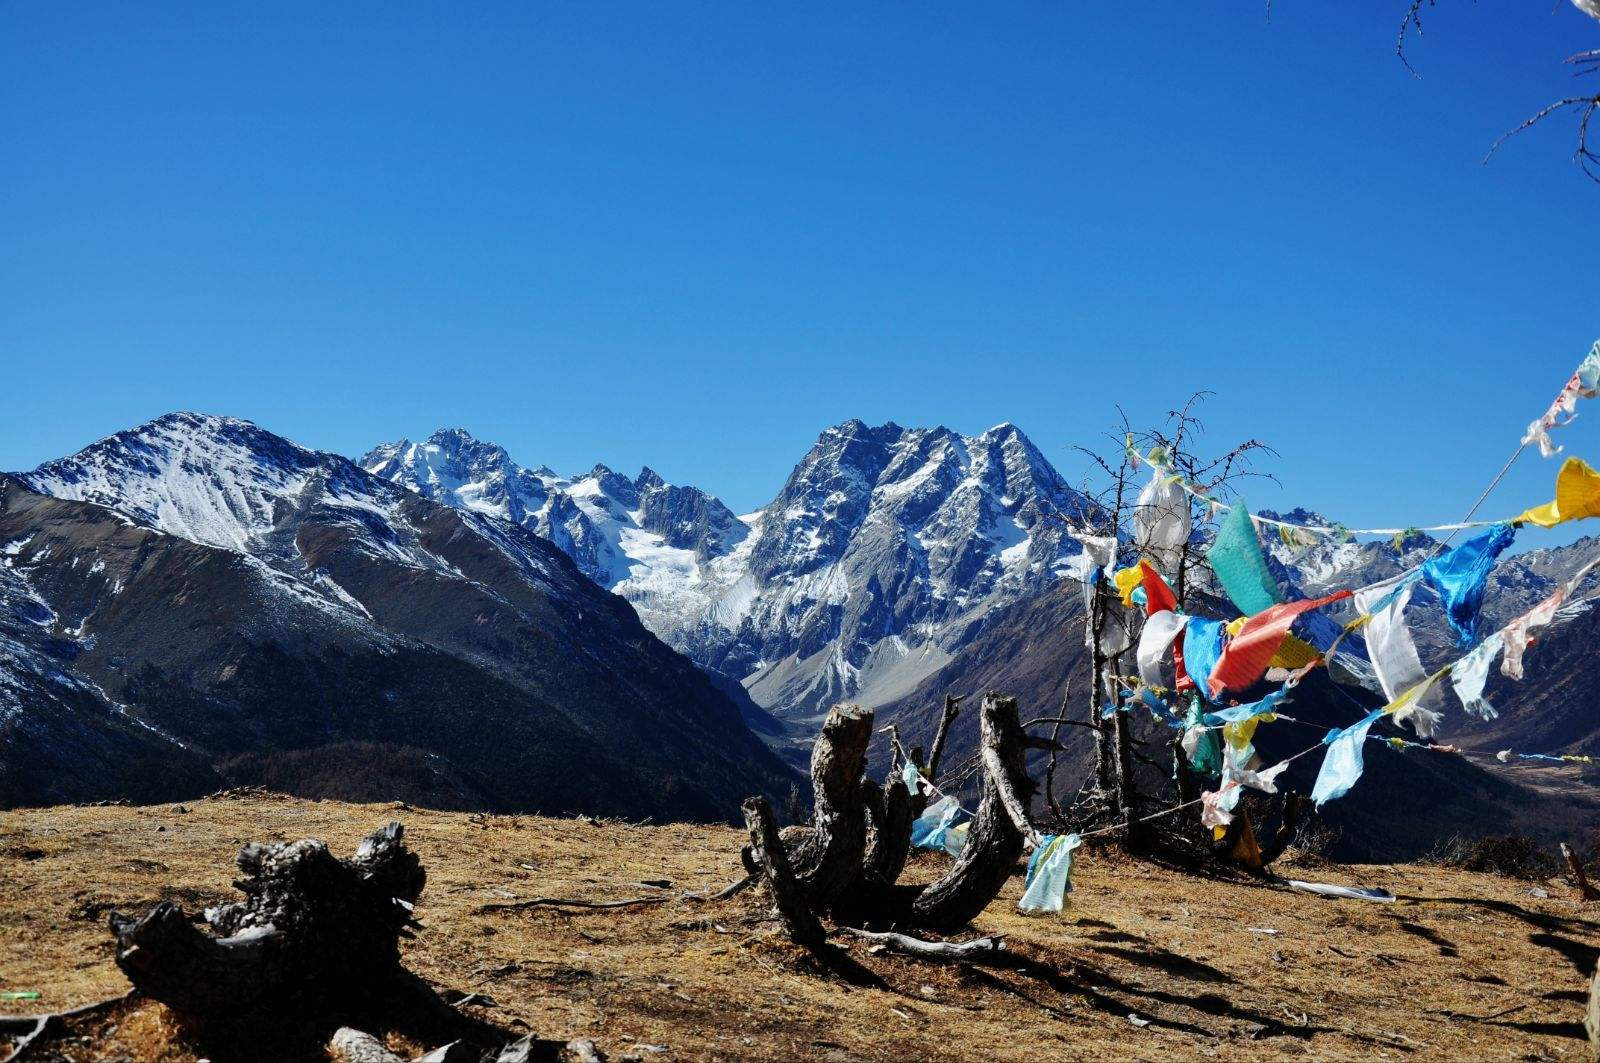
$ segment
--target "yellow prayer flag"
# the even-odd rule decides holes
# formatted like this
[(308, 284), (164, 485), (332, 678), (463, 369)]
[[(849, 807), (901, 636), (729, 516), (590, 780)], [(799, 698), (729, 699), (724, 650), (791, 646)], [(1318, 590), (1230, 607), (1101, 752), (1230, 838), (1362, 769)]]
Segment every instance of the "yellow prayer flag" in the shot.
[(1320, 656), (1319, 652), (1315, 647), (1291, 634), (1288, 634), (1271, 660), (1268, 666), (1278, 668), (1296, 669), (1308, 665)]
[(1255, 732), (1260, 723), (1273, 722), (1277, 719), (1275, 712), (1259, 715), (1241, 721), (1225, 723), (1223, 727), (1223, 734), (1229, 746), (1236, 751), (1242, 751), (1251, 744)]
[(1517, 518), (1517, 522), (1528, 522), (1547, 528), (1572, 520), (1600, 516), (1600, 473), (1579, 458), (1569, 456), (1563, 464), (1558, 474), (1554, 501), (1529, 509)]
[(1440, 713), (1423, 705), (1421, 700), (1436, 684), (1453, 670), (1455, 664), (1448, 664), (1398, 696), (1383, 708), (1383, 712), (1389, 715), (1395, 722), (1410, 721), (1420, 737), (1430, 737), (1440, 718)]
[(1126, 607), (1133, 604), (1132, 597), (1134, 590), (1142, 584), (1142, 572), (1139, 564), (1115, 572), (1112, 578), (1115, 585), (1120, 593), (1122, 602)]

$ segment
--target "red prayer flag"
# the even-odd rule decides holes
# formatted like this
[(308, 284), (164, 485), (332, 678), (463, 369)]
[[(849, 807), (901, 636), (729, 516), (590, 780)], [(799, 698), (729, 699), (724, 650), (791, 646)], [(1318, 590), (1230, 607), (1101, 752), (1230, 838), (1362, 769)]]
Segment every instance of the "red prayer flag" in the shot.
[(1210, 676), (1209, 685), (1211, 698), (1215, 699), (1226, 689), (1242, 691), (1261, 679), (1297, 617), (1306, 612), (1352, 596), (1352, 591), (1342, 590), (1321, 598), (1278, 604), (1250, 617), (1232, 640), (1227, 644)]
[(1171, 650), (1173, 659), (1175, 676), (1175, 691), (1180, 694), (1187, 693), (1193, 690), (1196, 684), (1186, 671), (1183, 653), (1183, 647), (1186, 630), (1180, 630), (1172, 644)]
[(1141, 559), (1140, 564), (1142, 584), (1146, 594), (1147, 617), (1163, 610), (1177, 611), (1178, 607), (1176, 596), (1159, 572), (1145, 560)]

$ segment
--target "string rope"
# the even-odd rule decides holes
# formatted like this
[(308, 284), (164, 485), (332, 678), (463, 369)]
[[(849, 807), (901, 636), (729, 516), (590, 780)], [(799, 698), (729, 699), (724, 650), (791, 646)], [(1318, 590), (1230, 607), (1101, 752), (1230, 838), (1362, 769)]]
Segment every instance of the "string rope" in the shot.
[[(1204, 802), (1205, 798), (1201, 797), (1181, 803), (1143, 817), (1082, 833), (1078, 837), (1085, 839), (1126, 829), (1129, 826), (1152, 821)], [(1283, 764), (1290, 763), (1323, 747), (1323, 743), (1320, 742), (1278, 763)], [(1242, 784), (1236, 782), (1231, 785), (1237, 786)]]
[[(1379, 535), (1390, 536), (1421, 532), (1457, 532), (1471, 528), (1487, 527), (1515, 519), (1473, 521), (1471, 517), (1526, 447), (1525, 443), (1506, 464), (1463, 521), (1422, 527), (1362, 528), (1356, 529), (1339, 526), (1301, 524), (1251, 513), (1251, 520), (1257, 523), (1309, 532), (1322, 536), (1359, 535)], [(1234, 506), (1204, 492), (1190, 484), (1175, 473), (1169, 473), (1175, 477), (1174, 482), (1188, 494), (1225, 512), (1230, 512)], [(1134, 459), (1157, 473), (1168, 471), (1167, 467), (1155, 463), (1136, 449), (1130, 447), (1127, 452)]]
[[(1524, 440), (1478, 497), (1462, 520), (1469, 521), (1527, 448), (1529, 444)], [(1429, 556), (1436, 554), (1446, 546), (1456, 535), (1460, 528), (1451, 530), (1449, 535), (1437, 544)]]

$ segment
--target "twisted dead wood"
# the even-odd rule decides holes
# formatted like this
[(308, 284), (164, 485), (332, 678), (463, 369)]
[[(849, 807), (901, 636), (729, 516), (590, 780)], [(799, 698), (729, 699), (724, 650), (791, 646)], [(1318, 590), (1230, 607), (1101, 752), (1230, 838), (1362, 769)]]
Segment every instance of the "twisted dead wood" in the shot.
[(1031, 832), (1027, 810), (1036, 786), (1028, 776), (1025, 763), (1026, 742), (1015, 699), (990, 693), (984, 697), (980, 711), (982, 761), (984, 768), (984, 784), (979, 806), (960, 854), (948, 872), (921, 891), (912, 904), (909, 916), (912, 924), (934, 930), (956, 929), (970, 922), (997, 896), (1023, 851), (1024, 831)]
[(332, 992), (344, 997), (366, 988), (390, 992), (396, 984), (417, 985), (401, 966), (398, 943), (412, 921), (412, 909), (427, 877), (417, 857), (403, 843), (403, 827), (393, 822), (363, 839), (353, 859), (336, 859), (322, 842), (309, 839), (283, 844), (244, 846), (236, 860), (244, 877), (235, 883), (247, 899), (207, 910), (204, 919), (214, 933), (204, 933), (172, 902), (162, 902), (138, 919), (114, 911), (108, 920), (116, 943), (115, 961), (138, 991), (200, 1020), (268, 1005), (292, 1011), (297, 1004)]
[[(776, 831), (770, 820), (770, 807), (753, 798), (744, 805), (751, 841), (741, 854), (750, 876), (769, 880), (786, 926), (797, 941), (813, 945), (821, 939), (815, 913), (829, 912), (840, 925), (870, 924), (947, 931), (966, 925), (994, 899), (1015, 869), (1025, 839), (1039, 840), (1028, 813), (1036, 787), (1025, 769), (1027, 742), (1015, 699), (990, 693), (982, 701), (979, 760), (985, 773), (982, 795), (964, 847), (947, 874), (925, 887), (896, 883), (907, 860), (916, 805), (903, 780), (895, 775), (882, 787), (861, 778), (865, 749), (871, 734), (871, 713), (853, 706), (838, 706), (829, 716), (812, 754), (816, 817), (812, 825)], [(945, 721), (953, 717), (956, 700), (947, 701)]]
[(851, 704), (840, 704), (828, 714), (813, 750), (811, 772), (814, 794), (814, 817), (808, 834), (797, 831), (786, 852), (797, 883), (815, 907), (824, 907), (859, 878), (866, 841), (866, 812), (862, 792), (863, 768), (872, 733), (873, 711)]
[(862, 879), (882, 885), (890, 885), (897, 881), (908, 859), (912, 824), (918, 812), (911, 794), (902, 778), (896, 775), (881, 787), (869, 782), (863, 786), (869, 831), (862, 866)]
[(748, 798), (742, 805), (745, 822), (751, 841), (750, 849), (751, 859), (760, 869), (774, 901), (777, 914), (791, 939), (809, 948), (820, 948), (826, 935), (803, 888), (793, 876), (786, 851), (779, 837), (770, 803), (762, 796)]

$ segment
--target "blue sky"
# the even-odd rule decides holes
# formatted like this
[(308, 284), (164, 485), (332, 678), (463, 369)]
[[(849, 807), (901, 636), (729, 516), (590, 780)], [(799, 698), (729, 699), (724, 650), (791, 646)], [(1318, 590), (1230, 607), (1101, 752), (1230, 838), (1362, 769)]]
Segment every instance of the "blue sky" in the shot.
[[(1444, 522), (1459, 516), (1600, 333), (1600, 190), (1570, 165), (1573, 123), (1557, 118), (1479, 164), (1493, 138), (1572, 86), (1562, 57), (1600, 44), (1600, 26), (1569, 6), (1441, 3), (1409, 50), (1420, 80), (1393, 56), (1402, 3), (1338, 4), (1231, 4), (815, 5), (166, 5), (10, 3), (0, 13), (0, 381), (0, 468), (23, 468), (174, 408), (237, 414), (318, 448), (358, 454), (375, 442), (458, 424), (507, 445), (522, 462), (579, 471), (599, 460), (631, 472), (644, 463), (749, 510), (768, 500), (821, 428), (849, 417), (975, 430), (1014, 420), (1072, 477), (1082, 470), (1067, 446), (1095, 438), (1122, 406), (1146, 422), (1203, 387), (1214, 441), (1256, 436), (1275, 444), (1283, 488), (1255, 491), (1253, 506), (1313, 505), (1351, 524)], [(1526, 457), (1486, 513), (1547, 499), (1556, 464)], [(1561, 441), (1600, 461), (1600, 402)]]

